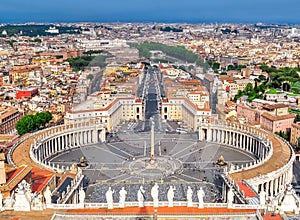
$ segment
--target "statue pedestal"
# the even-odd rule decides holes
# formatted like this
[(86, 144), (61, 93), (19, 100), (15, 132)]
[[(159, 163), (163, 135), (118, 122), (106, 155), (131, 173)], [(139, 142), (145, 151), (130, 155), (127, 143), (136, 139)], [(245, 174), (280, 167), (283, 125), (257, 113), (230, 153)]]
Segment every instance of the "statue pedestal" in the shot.
[(15, 203), (13, 207), (14, 209), (14, 211), (31, 211), (31, 208), (30, 201), (27, 199), (25, 194), (18, 194), (18, 192), (15, 196)]
[(139, 206), (141, 208), (145, 207), (144, 206), (144, 202), (143, 201), (139, 201), (138, 207)]
[(113, 209), (113, 203), (108, 203), (108, 209)]
[(155, 161), (152, 157), (150, 160), (150, 164), (153, 165), (154, 165)]
[(188, 201), (187, 203), (187, 207), (193, 207), (193, 202), (192, 201)]
[(85, 208), (84, 203), (79, 203), (77, 206), (77, 208), (84, 208), (84, 206)]

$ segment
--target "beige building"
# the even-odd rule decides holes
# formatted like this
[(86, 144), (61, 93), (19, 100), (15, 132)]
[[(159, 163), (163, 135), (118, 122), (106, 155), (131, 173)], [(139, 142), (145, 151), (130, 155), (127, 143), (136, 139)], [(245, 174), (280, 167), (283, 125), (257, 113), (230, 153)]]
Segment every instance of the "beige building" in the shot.
[(177, 120), (182, 121), (185, 126), (190, 130), (195, 131), (198, 129), (199, 125), (203, 120), (204, 119), (211, 116), (211, 111), (209, 106), (209, 102), (205, 102), (205, 103), (206, 104), (201, 107), (198, 106), (186, 97), (182, 97), (178, 98), (174, 98), (164, 99), (161, 106), (161, 115), (162, 119), (169, 120)]
[(223, 84), (223, 88), (224, 90), (229, 92), (230, 93), (230, 97), (234, 97), (238, 92), (238, 90), (239, 90), (243, 91), (246, 87), (248, 83), (251, 83), (254, 88), (255, 82), (254, 80), (246, 79), (236, 79), (234, 80), (224, 80)]
[(139, 120), (143, 120), (143, 105), (141, 100), (131, 97), (114, 97), (109, 94), (104, 94), (104, 93), (99, 96), (95, 97), (91, 97), (85, 102), (75, 107), (71, 110), (66, 112), (65, 120), (65, 124), (85, 122), (92, 122), (96, 123), (103, 124), (107, 130), (109, 132), (115, 129), (118, 124), (122, 121)]
[(298, 143), (298, 139), (300, 136), (300, 122), (296, 122), (298, 123), (293, 123), (291, 127), (291, 133), (290, 142), (291, 144), (296, 146)]

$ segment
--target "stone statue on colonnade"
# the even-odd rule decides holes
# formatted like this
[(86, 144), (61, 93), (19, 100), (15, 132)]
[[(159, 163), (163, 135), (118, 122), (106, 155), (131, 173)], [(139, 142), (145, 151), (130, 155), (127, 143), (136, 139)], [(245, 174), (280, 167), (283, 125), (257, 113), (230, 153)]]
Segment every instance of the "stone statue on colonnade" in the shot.
[(105, 195), (106, 195), (106, 199), (108, 207), (108, 209), (113, 209), (113, 196), (114, 190), (110, 189), (112, 188), (110, 186), (109, 188)]

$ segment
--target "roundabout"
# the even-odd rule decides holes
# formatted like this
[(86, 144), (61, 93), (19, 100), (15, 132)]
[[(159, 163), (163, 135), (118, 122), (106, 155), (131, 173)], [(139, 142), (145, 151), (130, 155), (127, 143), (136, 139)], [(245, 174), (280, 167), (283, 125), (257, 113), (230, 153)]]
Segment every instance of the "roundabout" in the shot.
[(124, 168), (128, 170), (129, 175), (136, 176), (142, 178), (147, 182), (152, 181), (157, 181), (169, 176), (182, 172), (182, 168), (183, 166), (181, 161), (177, 159), (173, 159), (172, 157), (157, 157), (153, 163), (152, 164), (150, 159), (148, 158), (144, 157), (142, 158), (138, 158), (134, 160), (131, 162), (125, 162), (124, 167)]

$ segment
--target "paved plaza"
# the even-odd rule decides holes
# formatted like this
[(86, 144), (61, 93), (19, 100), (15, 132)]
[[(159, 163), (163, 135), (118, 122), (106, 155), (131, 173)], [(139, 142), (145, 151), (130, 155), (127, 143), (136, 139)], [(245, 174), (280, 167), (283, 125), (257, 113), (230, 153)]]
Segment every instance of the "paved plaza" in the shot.
[(149, 201), (151, 200), (149, 193), (152, 186), (155, 182), (159, 183), (160, 197), (160, 201), (167, 201), (166, 196), (169, 186), (172, 185), (176, 188), (174, 201), (185, 201), (187, 186), (191, 186), (194, 192), (196, 202), (196, 191), (202, 187), (206, 193), (205, 199), (208, 203), (222, 198), (222, 182), (219, 175), (223, 170), (223, 167), (214, 166), (214, 162), (223, 156), (228, 165), (238, 165), (254, 161), (254, 156), (237, 148), (222, 146), (217, 144), (197, 141), (197, 133), (177, 134), (168, 134), (164, 132), (155, 132), (155, 160), (153, 164), (150, 163), (150, 132), (135, 132), (134, 127), (138, 124), (124, 123), (117, 133), (109, 134), (106, 143), (101, 143), (84, 146), (76, 149), (72, 149), (51, 159), (51, 163), (57, 163), (66, 166), (70, 166), (74, 163), (78, 164), (81, 157), (85, 157), (89, 166), (84, 168), (83, 172), (87, 179), (86, 184), (87, 202), (105, 202), (105, 193), (110, 185), (115, 190), (114, 197), (114, 202), (118, 201), (118, 192), (123, 185), (128, 192), (126, 201), (137, 201), (136, 195), (140, 185), (143, 185), (146, 192), (145, 199)]

